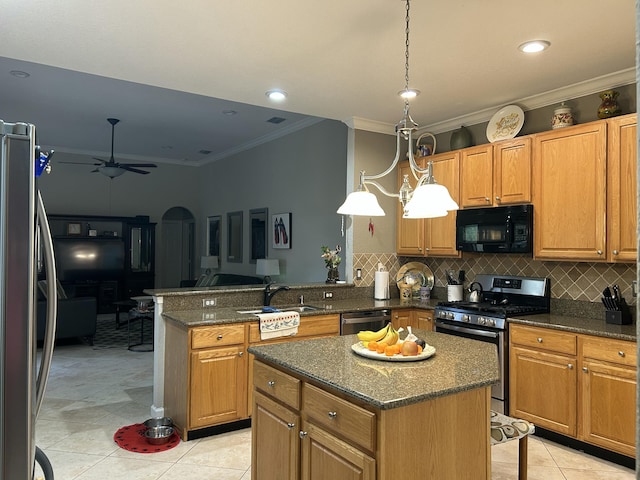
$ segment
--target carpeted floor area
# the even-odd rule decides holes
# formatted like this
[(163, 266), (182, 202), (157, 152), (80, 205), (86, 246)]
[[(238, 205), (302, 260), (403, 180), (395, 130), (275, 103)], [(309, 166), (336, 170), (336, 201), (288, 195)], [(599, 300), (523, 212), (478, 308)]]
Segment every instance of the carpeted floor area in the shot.
[(120, 315), (120, 328), (116, 329), (115, 314), (104, 314), (98, 315), (96, 334), (94, 338), (93, 349), (118, 348), (122, 348), (127, 349), (130, 345), (144, 343), (143, 349), (150, 349), (153, 344), (153, 319), (143, 319), (142, 343), (141, 341), (140, 318), (134, 318), (129, 320), (126, 313)]

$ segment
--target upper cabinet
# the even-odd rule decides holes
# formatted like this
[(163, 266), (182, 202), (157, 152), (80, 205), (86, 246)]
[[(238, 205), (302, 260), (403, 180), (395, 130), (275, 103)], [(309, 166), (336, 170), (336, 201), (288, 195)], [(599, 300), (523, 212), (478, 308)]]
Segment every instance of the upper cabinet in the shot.
[[(402, 217), (402, 205), (398, 202), (397, 217), (397, 237), (396, 250), (399, 255), (440, 257), (461, 257), (455, 246), (456, 212), (450, 212), (444, 217), (429, 219), (406, 219)], [(438, 184), (445, 186), (454, 200), (459, 204), (460, 188), (460, 151), (453, 151), (426, 157), (420, 157), (415, 160), (421, 168), (426, 167), (428, 161), (433, 161), (433, 175)], [(398, 187), (402, 185), (404, 174), (409, 175), (410, 184), (415, 189), (416, 181), (410, 170), (409, 161), (400, 162), (398, 170)]]
[(635, 262), (637, 258), (637, 227), (637, 183), (636, 179), (637, 157), (636, 127), (637, 123), (637, 115), (633, 114), (608, 120), (607, 194), (607, 262)]
[(468, 148), (461, 151), (461, 207), (483, 207), (527, 203), (531, 201), (531, 140), (528, 136), (491, 144)]
[(604, 120), (533, 135), (533, 148), (534, 255), (535, 259), (562, 259), (610, 262), (634, 262), (637, 256), (635, 244), (636, 222), (636, 137), (635, 132), (636, 114)]

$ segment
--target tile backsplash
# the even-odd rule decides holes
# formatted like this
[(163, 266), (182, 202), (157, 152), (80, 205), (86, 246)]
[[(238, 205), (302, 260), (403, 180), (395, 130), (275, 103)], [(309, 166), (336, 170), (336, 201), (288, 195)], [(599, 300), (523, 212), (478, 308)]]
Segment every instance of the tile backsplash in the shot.
[(378, 268), (378, 264), (382, 263), (389, 272), (392, 285), (394, 285), (396, 276), (401, 265), (411, 261), (423, 262), (433, 271), (436, 287), (446, 286), (445, 269), (466, 270), (466, 284), (474, 280), (475, 275), (483, 273), (539, 277), (549, 277), (551, 281), (551, 298), (592, 302), (600, 302), (602, 291), (607, 285), (619, 284), (622, 295), (629, 304), (636, 305), (636, 299), (632, 297), (631, 282), (636, 279), (636, 264), (614, 264), (575, 262), (537, 261), (523, 255), (493, 254), (465, 254), (463, 259), (399, 257), (395, 254), (381, 253), (354, 254), (354, 279), (356, 269), (360, 268), (362, 272), (362, 280), (353, 281), (358, 286), (372, 286), (374, 282), (374, 273)]

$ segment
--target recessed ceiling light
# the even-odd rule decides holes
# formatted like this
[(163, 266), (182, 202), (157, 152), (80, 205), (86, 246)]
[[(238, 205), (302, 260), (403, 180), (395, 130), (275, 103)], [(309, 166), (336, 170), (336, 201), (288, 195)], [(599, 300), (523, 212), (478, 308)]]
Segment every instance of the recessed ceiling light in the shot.
[(271, 100), (274, 101), (282, 101), (287, 97), (287, 93), (279, 89), (274, 89), (266, 92), (266, 96)]
[(543, 40), (535, 40), (533, 41), (529, 41), (522, 44), (517, 48), (524, 53), (536, 53), (545, 50), (550, 46), (550, 42)]
[(11, 75), (19, 78), (27, 78), (31, 75), (28, 73), (23, 71), (17, 70), (13, 70), (9, 72)]
[(414, 98), (420, 94), (420, 91), (415, 89), (406, 89), (398, 92), (398, 95), (404, 99), (409, 100), (413, 98)]

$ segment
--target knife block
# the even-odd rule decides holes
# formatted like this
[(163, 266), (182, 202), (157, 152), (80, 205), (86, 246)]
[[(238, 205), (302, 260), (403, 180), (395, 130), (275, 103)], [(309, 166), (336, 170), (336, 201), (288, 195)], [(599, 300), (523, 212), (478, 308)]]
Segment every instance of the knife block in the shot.
[(632, 323), (632, 319), (629, 308), (623, 298), (620, 303), (620, 310), (605, 310), (605, 319), (606, 323), (613, 324), (624, 325)]

